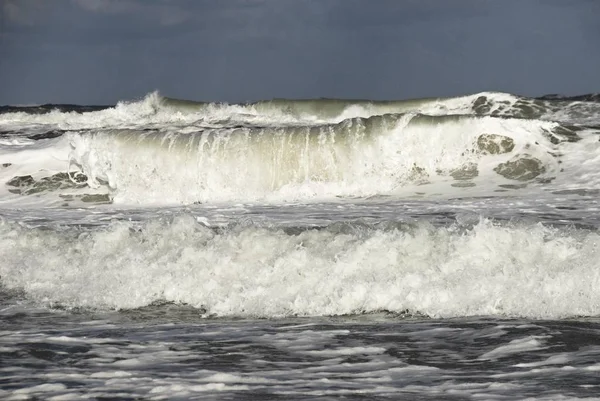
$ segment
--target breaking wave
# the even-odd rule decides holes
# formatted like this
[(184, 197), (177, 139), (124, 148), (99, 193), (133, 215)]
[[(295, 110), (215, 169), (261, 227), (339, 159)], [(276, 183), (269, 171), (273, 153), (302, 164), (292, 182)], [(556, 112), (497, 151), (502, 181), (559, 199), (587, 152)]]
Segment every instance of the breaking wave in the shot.
[(103, 229), (91, 231), (74, 227), (57, 231), (5, 223), (0, 226), (0, 273), (4, 287), (25, 291), (32, 299), (53, 306), (95, 308), (137, 308), (160, 302), (172, 302), (190, 305), (209, 315), (269, 317), (355, 314), (382, 311), (419, 313), (434, 317), (486, 315), (541, 318), (599, 315), (600, 311), (600, 273), (597, 256), (600, 238), (596, 232), (544, 226), (540, 224), (499, 224), (483, 220), (473, 226), (434, 227), (425, 223), (390, 226), (386, 229), (350, 224), (334, 224), (322, 229), (305, 229), (289, 233), (282, 229), (241, 225), (212, 230), (187, 215), (179, 215), (172, 220), (160, 219), (136, 225), (130, 222), (113, 223)]
[[(40, 175), (35, 165), (31, 174), (12, 175), (6, 184), (12, 194), (36, 194), (45, 190), (67, 190), (75, 188), (99, 189), (111, 199), (119, 203), (184, 204), (198, 202), (250, 200), (289, 200), (343, 196), (365, 196), (413, 192), (449, 191), (453, 188), (496, 188), (547, 182), (564, 173), (569, 160), (563, 156), (583, 138), (577, 131), (552, 122), (473, 116), (429, 116), (418, 114), (389, 114), (380, 116), (346, 119), (342, 123), (308, 126), (217, 128), (185, 133), (161, 130), (109, 130), (75, 133), (49, 140), (42, 146), (36, 141), (0, 158), (7, 166), (3, 172), (9, 177), (11, 170), (24, 171), (23, 160), (47, 160), (54, 151), (54, 175)], [(45, 164), (46, 174), (50, 166)]]
[(394, 101), (338, 100), (332, 99), (263, 101), (244, 104), (218, 104), (169, 99), (154, 93), (137, 102), (122, 102), (113, 107), (45, 106), (5, 109), (0, 116), (0, 177), (5, 183), (0, 199), (6, 203), (75, 205), (83, 203), (109, 203), (143, 205), (183, 204), (248, 200), (273, 202), (381, 195), (421, 196), (454, 196), (458, 192), (492, 195), (496, 192), (552, 185), (551, 190), (600, 189), (597, 116), (600, 106), (593, 95), (575, 99), (552, 96), (536, 99), (491, 92), (455, 98)]

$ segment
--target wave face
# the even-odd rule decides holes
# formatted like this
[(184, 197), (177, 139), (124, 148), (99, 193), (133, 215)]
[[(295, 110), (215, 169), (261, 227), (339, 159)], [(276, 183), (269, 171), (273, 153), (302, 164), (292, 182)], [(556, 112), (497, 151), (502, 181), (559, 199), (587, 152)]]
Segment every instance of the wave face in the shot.
[(363, 197), (379, 195), (427, 196), (433, 194), (454, 194), (458, 191), (491, 193), (552, 182), (572, 189), (582, 180), (588, 190), (599, 186), (596, 137), (600, 129), (593, 124), (600, 110), (598, 102), (558, 98), (530, 99), (493, 92), (458, 98), (405, 101), (277, 100), (239, 105), (200, 103), (165, 98), (153, 93), (138, 103), (121, 103), (112, 108), (78, 110), (74, 107), (48, 111), (46, 106), (0, 113), (3, 176), (5, 183), (5, 199), (20, 199), (33, 194), (49, 203), (84, 199), (93, 202), (125, 204), (183, 204), (250, 200), (275, 202), (342, 197)]
[(117, 202), (138, 203), (148, 200), (167, 203), (183, 203), (240, 200), (291, 200), (337, 196), (365, 196), (394, 193), (419, 186), (421, 191), (439, 190), (433, 183), (446, 184), (450, 186), (505, 185), (554, 177), (559, 171), (554, 141), (560, 143), (565, 139), (552, 133), (559, 126), (485, 117), (428, 117), (420, 115), (385, 115), (366, 118), (352, 118), (338, 124), (307, 127), (210, 129), (195, 133), (176, 133), (125, 131), (121, 130), (83, 135), (77, 134), (68, 136), (71, 145), (70, 164), (86, 174), (90, 187), (98, 187), (105, 183)]
[(352, 224), (335, 224), (323, 229), (287, 230), (240, 225), (217, 230), (208, 228), (189, 215), (181, 215), (171, 219), (156, 220), (138, 225), (128, 222), (113, 223), (101, 230), (90, 231), (74, 228), (58, 232), (42, 229), (28, 229), (16, 224), (3, 224), (0, 228), (0, 273), (5, 287), (25, 290), (33, 298), (61, 307), (114, 308), (136, 308), (159, 302), (183, 303), (199, 308), (209, 315), (228, 316), (278, 317), (296, 315), (335, 315), (387, 311), (397, 313), (409, 311), (435, 317), (494, 315), (548, 318), (583, 315), (598, 315), (600, 311), (600, 272), (597, 267), (598, 233), (585, 230), (550, 228), (537, 224), (496, 224), (483, 220), (471, 227), (455, 225), (437, 228), (428, 224), (390, 226), (386, 229)]

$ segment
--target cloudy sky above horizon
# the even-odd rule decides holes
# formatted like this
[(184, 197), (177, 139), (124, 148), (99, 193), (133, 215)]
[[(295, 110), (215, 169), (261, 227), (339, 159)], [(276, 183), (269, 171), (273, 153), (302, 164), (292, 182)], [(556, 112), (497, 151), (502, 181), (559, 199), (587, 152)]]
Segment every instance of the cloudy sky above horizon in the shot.
[(155, 90), (166, 96), (198, 100), (237, 102), (278, 97), (293, 98), (323, 97), (389, 99), (458, 95), (482, 91), (501, 91), (533, 96), (551, 93), (572, 95), (600, 91), (600, 0), (588, 0), (203, 0), (0, 0), (0, 104), (64, 103), (107, 104), (122, 99), (135, 99)]

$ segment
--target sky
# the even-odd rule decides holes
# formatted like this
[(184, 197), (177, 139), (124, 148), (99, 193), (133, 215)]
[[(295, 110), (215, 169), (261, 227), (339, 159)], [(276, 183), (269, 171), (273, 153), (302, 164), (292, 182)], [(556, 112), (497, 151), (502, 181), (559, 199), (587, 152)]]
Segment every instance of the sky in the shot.
[(0, 104), (74, 103), (79, 104), (113, 104), (119, 100), (138, 99), (155, 90), (165, 96), (194, 100), (239, 102), (275, 98), (307, 98), (398, 99), (453, 96), (486, 91), (500, 91), (529, 96), (557, 93), (568, 95), (600, 92), (600, 0), (0, 0)]

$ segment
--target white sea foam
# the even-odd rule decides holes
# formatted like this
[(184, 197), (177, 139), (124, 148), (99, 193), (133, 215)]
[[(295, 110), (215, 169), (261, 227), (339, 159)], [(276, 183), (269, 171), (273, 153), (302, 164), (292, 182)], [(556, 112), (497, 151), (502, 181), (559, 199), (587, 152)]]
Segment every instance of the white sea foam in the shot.
[(139, 231), (130, 223), (114, 223), (104, 230), (88, 232), (33, 230), (6, 223), (1, 226), (0, 252), (2, 284), (9, 288), (23, 289), (30, 297), (45, 302), (74, 306), (101, 308), (136, 308), (158, 301), (180, 302), (207, 309), (208, 314), (253, 316), (320, 315), (352, 314), (382, 310), (419, 312), (432, 316), (498, 315), (554, 318), (579, 315), (599, 315), (600, 299), (597, 290), (600, 280), (596, 250), (600, 240), (598, 234), (547, 228), (540, 225), (500, 226), (483, 221), (466, 233), (451, 227), (435, 228), (423, 225), (408, 231), (384, 231), (357, 228), (353, 231), (311, 230), (292, 236), (281, 231), (250, 227), (227, 230), (218, 234), (198, 224), (192, 217), (183, 215), (171, 223), (158, 221), (148, 222)]

